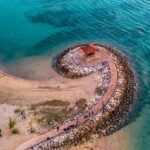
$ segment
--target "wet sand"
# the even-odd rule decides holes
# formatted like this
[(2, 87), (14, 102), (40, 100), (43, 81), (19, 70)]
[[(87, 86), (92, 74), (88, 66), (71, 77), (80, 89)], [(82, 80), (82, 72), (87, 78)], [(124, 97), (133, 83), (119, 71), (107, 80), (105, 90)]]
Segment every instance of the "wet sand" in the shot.
[(4, 66), (6, 67), (1, 66), (0, 69), (5, 72), (14, 76), (15, 76), (26, 79), (30, 80), (41, 81), (46, 81), (53, 77), (57, 76), (57, 75), (51, 66), (51, 61), (50, 57), (43, 55), (44, 56), (29, 57), (20, 59), (12, 62), (6, 65)]
[[(65, 101), (70, 101), (70, 103), (73, 103), (81, 98), (84, 98), (88, 100), (94, 95), (94, 88), (96, 84), (96, 82), (92, 75), (85, 77), (81, 79), (76, 79), (72, 80), (72, 79), (65, 78), (56, 73), (51, 66), (50, 61), (45, 57), (35, 57), (31, 62), (31, 58), (28, 58), (25, 62), (25, 60), (19, 63), (15, 63), (9, 66), (11, 68), (12, 66), (14, 72), (17, 72), (17, 74), (22, 74), (25, 72), (26, 79), (27, 78), (31, 80), (22, 79), (16, 76), (9, 75), (3, 72), (0, 73), (0, 83), (1, 81), (0, 88), (0, 103), (7, 103), (17, 105), (29, 105), (33, 103), (37, 103), (42, 101), (46, 101), (54, 99), (59, 99)], [(42, 81), (35, 81), (36, 79), (40, 80)]]

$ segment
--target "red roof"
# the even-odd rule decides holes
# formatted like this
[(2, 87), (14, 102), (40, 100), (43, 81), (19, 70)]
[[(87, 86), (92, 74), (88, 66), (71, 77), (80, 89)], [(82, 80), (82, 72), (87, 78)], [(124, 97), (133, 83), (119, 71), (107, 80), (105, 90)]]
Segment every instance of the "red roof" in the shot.
[(86, 55), (92, 54), (96, 52), (97, 51), (97, 47), (95, 45), (91, 44), (87, 45), (82, 47), (81, 48), (84, 52)]

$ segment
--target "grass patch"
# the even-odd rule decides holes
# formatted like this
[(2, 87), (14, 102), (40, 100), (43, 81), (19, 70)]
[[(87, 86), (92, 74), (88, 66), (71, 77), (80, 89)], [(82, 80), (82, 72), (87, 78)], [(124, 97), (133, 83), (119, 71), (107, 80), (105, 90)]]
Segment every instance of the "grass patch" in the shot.
[(35, 110), (37, 108), (35, 107), (44, 106), (68, 106), (69, 104), (69, 102), (55, 99), (54, 100), (43, 102), (37, 104), (33, 104), (31, 107), (31, 109)]
[(67, 119), (68, 117), (69, 119), (69, 113), (71, 112), (67, 111), (67, 106), (69, 106), (69, 102), (64, 101), (55, 99), (53, 100), (44, 102), (36, 104), (34, 104), (31, 106), (31, 110), (33, 110), (33, 114), (40, 125), (44, 126), (48, 126), (50, 121), (50, 120), (54, 123), (60, 123)]
[(41, 116), (38, 116), (37, 121), (42, 125), (48, 125), (49, 120), (51, 120), (53, 122), (61, 123), (62, 122), (68, 118), (69, 116), (67, 112), (68, 111), (62, 110), (55, 110), (48, 112), (47, 111), (46, 109), (45, 112), (40, 112), (36, 114), (38, 114)]
[(99, 87), (97, 89), (96, 87), (96, 92), (97, 94), (102, 95), (103, 91), (103, 89)]
[(84, 110), (87, 106), (86, 101), (86, 99), (82, 98), (80, 99), (76, 102), (76, 106), (80, 109)]
[(30, 133), (36, 133), (36, 129), (34, 128), (33, 127), (30, 131)]
[(24, 112), (24, 110), (19, 108), (16, 108), (14, 111), (14, 113), (19, 113)]
[(0, 128), (0, 137), (2, 137), (2, 130)]
[(14, 110), (14, 113), (20, 113), (22, 111), (18, 108)]
[(58, 124), (60, 124), (67, 119), (81, 112), (87, 107), (86, 101), (87, 100), (82, 98), (77, 101), (76, 104), (77, 109), (74, 109), (74, 107), (68, 109), (69, 103), (70, 102), (67, 102), (59, 100), (46, 101), (46, 102), (35, 104), (31, 106), (32, 111), (33, 115), (37, 121), (41, 126), (43, 126), (47, 127), (52, 128)]
[(12, 134), (19, 134), (20, 133), (18, 128), (16, 127), (15, 127), (11, 129)]
[(11, 118), (9, 118), (9, 127), (10, 129), (14, 128), (14, 127), (16, 124), (16, 120)]

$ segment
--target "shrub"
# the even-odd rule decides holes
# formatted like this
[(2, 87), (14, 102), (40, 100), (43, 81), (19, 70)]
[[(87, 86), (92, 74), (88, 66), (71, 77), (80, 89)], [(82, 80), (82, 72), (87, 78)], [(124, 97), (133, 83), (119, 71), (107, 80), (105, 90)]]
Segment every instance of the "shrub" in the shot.
[(35, 133), (36, 131), (36, 129), (34, 127), (33, 129), (32, 122), (31, 120), (30, 125), (30, 133)]
[(48, 111), (46, 108), (44, 112), (42, 111), (39, 112), (37, 116), (39, 117), (37, 118), (38, 122), (42, 125), (47, 125), (49, 120), (51, 120), (55, 122), (61, 123), (62, 122), (68, 118), (68, 115), (66, 111), (62, 110), (58, 110)]
[(9, 118), (9, 127), (10, 129), (14, 128), (14, 127), (16, 124), (16, 120), (11, 118)]
[[(33, 111), (34, 112), (32, 112), (35, 118), (38, 122), (40, 125), (44, 126), (48, 126), (49, 128), (55, 126), (56, 122), (59, 123), (63, 122), (65, 120), (70, 117), (69, 113), (70, 114), (72, 110), (67, 111), (67, 107), (69, 104), (69, 102), (56, 99), (49, 101), (47, 101), (31, 105), (30, 109)], [(50, 122), (54, 122), (53, 123), (52, 125), (47, 124)]]
[(102, 95), (103, 91), (103, 89), (99, 87), (97, 89), (96, 87), (96, 92), (97, 94)]
[(32, 127), (30, 131), (30, 133), (36, 133), (36, 129)]
[(14, 128), (13, 127), (11, 131), (12, 133), (13, 134), (19, 134), (19, 129), (15, 127)]
[(20, 108), (16, 108), (14, 111), (14, 113), (20, 113), (21, 111), (21, 109)]
[(38, 107), (43, 106), (68, 106), (69, 104), (69, 102), (56, 99), (53, 100), (40, 103), (34, 104), (31, 106), (31, 109), (34, 110)]
[(45, 104), (55, 106), (64, 106), (69, 105), (69, 102), (64, 101), (55, 99), (55, 100), (45, 102)]
[(82, 98), (80, 99), (76, 102), (77, 107), (83, 109), (83, 110), (87, 107), (86, 100), (87, 99)]
[(0, 137), (2, 137), (2, 130), (0, 128)]

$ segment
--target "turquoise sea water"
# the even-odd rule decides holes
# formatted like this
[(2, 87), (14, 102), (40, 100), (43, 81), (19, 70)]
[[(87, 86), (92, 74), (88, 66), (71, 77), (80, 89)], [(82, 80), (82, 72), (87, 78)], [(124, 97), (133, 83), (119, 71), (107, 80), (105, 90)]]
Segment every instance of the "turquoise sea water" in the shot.
[(140, 87), (141, 93), (139, 97), (140, 105), (139, 117), (125, 128), (125, 132), (128, 132), (130, 143), (129, 150), (150, 150), (150, 118), (149, 120), (150, 112), (150, 0), (71, 0), (5, 0), (0, 0), (0, 64), (4, 67), (8, 68), (8, 66), (18, 60), (25, 59), (29, 57), (46, 55), (50, 56), (73, 44), (91, 41), (94, 42), (102, 42), (118, 48), (126, 54), (135, 68), (140, 81)]

